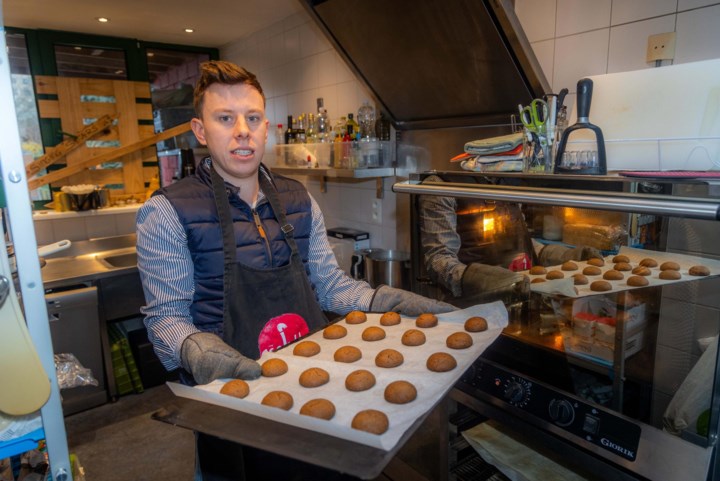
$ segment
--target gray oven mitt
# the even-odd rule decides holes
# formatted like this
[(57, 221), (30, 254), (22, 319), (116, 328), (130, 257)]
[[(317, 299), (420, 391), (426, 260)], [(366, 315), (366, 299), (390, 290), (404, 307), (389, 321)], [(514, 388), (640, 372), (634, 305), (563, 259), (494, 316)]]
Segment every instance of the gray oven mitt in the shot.
[(502, 298), (506, 295), (515, 291), (522, 292), (526, 278), (523, 274), (511, 271), (503, 267), (487, 265), (478, 263), (473, 263), (466, 267), (461, 280), (462, 288), (462, 296), (465, 298), (477, 298), (478, 302), (482, 300), (489, 302)]
[(538, 256), (540, 265), (545, 266), (550, 266), (559, 265), (567, 261), (581, 261), (593, 258), (603, 258), (602, 254), (598, 249), (587, 246), (580, 246), (572, 248), (556, 244), (549, 244), (542, 248)]
[(181, 366), (190, 373), (198, 384), (206, 384), (218, 378), (251, 379), (259, 378), (262, 369), (258, 363), (244, 356), (224, 342), (220, 337), (215, 334), (204, 332), (199, 332), (188, 336), (184, 341), (181, 348)]
[(376, 289), (371, 302), (370, 310), (373, 312), (384, 312), (393, 311), (410, 316), (415, 316), (425, 313), (442, 313), (457, 310), (455, 306), (439, 301), (434, 300), (415, 294), (411, 292), (384, 285)]

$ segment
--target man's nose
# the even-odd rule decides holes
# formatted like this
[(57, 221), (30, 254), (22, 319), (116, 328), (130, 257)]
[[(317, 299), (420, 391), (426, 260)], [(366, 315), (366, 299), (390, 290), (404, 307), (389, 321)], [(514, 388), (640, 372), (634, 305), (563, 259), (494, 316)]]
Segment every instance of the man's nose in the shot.
[(245, 118), (240, 116), (235, 123), (234, 128), (234, 135), (240, 137), (246, 137), (250, 131), (247, 122)]

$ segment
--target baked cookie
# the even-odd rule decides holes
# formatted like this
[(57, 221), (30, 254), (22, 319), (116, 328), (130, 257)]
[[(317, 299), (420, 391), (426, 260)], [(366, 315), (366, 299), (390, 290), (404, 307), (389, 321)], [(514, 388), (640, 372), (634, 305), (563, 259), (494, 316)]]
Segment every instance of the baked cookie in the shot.
[(595, 266), (587, 266), (582, 270), (583, 275), (590, 276), (595, 276), (599, 275), (603, 272), (602, 271), (599, 267)]
[(401, 321), (400, 315), (396, 312), (391, 311), (383, 314), (380, 319), (380, 324), (384, 326), (390, 326), (399, 324)]
[(473, 343), (472, 337), (465, 332), (457, 332), (448, 336), (446, 340), (446, 344), (448, 348), (455, 349), (465, 349), (471, 347)]
[(689, 268), (688, 273), (689, 275), (694, 276), (709, 276), (710, 272), (709, 268), (703, 265), (697, 265)]
[(288, 372), (288, 367), (287, 363), (283, 360), (278, 358), (271, 358), (264, 362), (261, 367), (263, 377), (276, 377), (284, 374)]
[(632, 266), (628, 263), (623, 262), (619, 262), (614, 264), (614, 268), (613, 269), (617, 271), (630, 271), (632, 270)]
[(347, 314), (345, 318), (346, 324), (358, 324), (366, 322), (367, 318), (366, 314), (360, 311), (354, 310)]
[(629, 277), (627, 281), (627, 285), (635, 287), (648, 286), (649, 282), (646, 277), (634, 275)]
[(354, 346), (343, 346), (336, 350), (334, 354), (334, 359), (336, 362), (351, 363), (356, 361), (362, 358), (362, 354), (361, 350)]
[(601, 267), (605, 265), (605, 262), (603, 258), (591, 258), (587, 260), (587, 264), (590, 266)]
[(534, 275), (542, 275), (546, 274), (547, 270), (544, 266), (538, 266), (540, 265), (536, 266), (530, 267), (529, 274)]
[(651, 268), (657, 267), (658, 263), (655, 259), (651, 258), (643, 258), (639, 263), (639, 265)]
[(572, 275), (574, 281), (574, 285), (586, 285), (589, 283), (588, 278), (584, 275), (579, 273), (577, 274)]
[(623, 262), (625, 263), (629, 263), (630, 261), (629, 257), (625, 255), (617, 255), (613, 257), (612, 262), (615, 263)]
[(575, 262), (569, 261), (565, 261), (561, 266), (561, 270), (566, 271), (573, 271), (578, 270), (578, 266)]
[(310, 400), (303, 405), (300, 410), (300, 414), (327, 420), (333, 419), (336, 409), (333, 403), (326, 399), (319, 398)]
[(643, 266), (636, 266), (631, 272), (632, 274), (640, 276), (649, 276), (653, 273), (652, 272), (649, 267)]
[(607, 271), (603, 274), (603, 279), (610, 280), (620, 280), (624, 279), (624, 274), (621, 272), (617, 270), (612, 269)]
[(548, 280), (561, 279), (565, 277), (563, 272), (562, 272), (558, 270), (552, 270), (547, 273), (546, 278)]
[(402, 336), (401, 341), (403, 345), (410, 346), (418, 346), (424, 344), (426, 341), (426, 337), (424, 333), (416, 329), (408, 329)]
[(239, 398), (245, 398), (249, 393), (249, 385), (245, 381), (238, 379), (234, 379), (225, 383), (220, 390), (220, 393), (223, 394)]
[(299, 377), (299, 382), (301, 386), (311, 388), (320, 386), (326, 384), (329, 380), (329, 373), (321, 368), (314, 367), (304, 370)]
[(659, 278), (665, 280), (677, 280), (681, 279), (682, 275), (679, 271), (669, 270), (664, 270), (666, 271), (661, 271), (659, 275)]
[(375, 326), (370, 326), (363, 331), (362, 335), (362, 339), (369, 342), (382, 340), (386, 337), (386, 333), (382, 328)]
[(590, 285), (590, 291), (603, 292), (612, 290), (612, 285), (608, 282), (603, 280), (599, 280), (597, 281), (593, 281)]
[(360, 430), (379, 435), (387, 431), (389, 424), (389, 419), (384, 413), (378, 410), (369, 409), (358, 412), (353, 418), (350, 426), (355, 429)]
[(326, 339), (339, 339), (345, 337), (347, 334), (347, 330), (344, 326), (337, 324), (333, 324), (323, 329), (323, 337)]
[(434, 314), (428, 313), (424, 313), (417, 317), (416, 322), (416, 326), (420, 328), (431, 328), (437, 326), (438, 322), (438, 318)]
[(307, 357), (311, 357), (319, 353), (321, 349), (319, 345), (313, 341), (302, 341), (295, 345), (293, 350), (293, 354), (297, 356)]
[(376, 382), (375, 376), (370, 371), (362, 369), (351, 372), (346, 378), (345, 383), (346, 389), (355, 392), (365, 391), (373, 387)]
[(663, 262), (660, 266), (660, 271), (670, 270), (674, 270), (678, 271), (680, 270), (680, 266), (677, 262), (671, 261), (665, 261), (667, 262)]
[(377, 354), (375, 359), (375, 363), (378, 367), (387, 368), (392, 368), (396, 367), (400, 365), (404, 362), (404, 358), (401, 353), (393, 349), (384, 349)]
[(271, 391), (262, 399), (261, 404), (282, 409), (285, 410), (289, 410), (293, 405), (293, 400), (292, 396), (288, 393), (284, 391)]
[(469, 332), (481, 332), (487, 330), (488, 326), (487, 320), (484, 318), (479, 316), (475, 316), (467, 319), (464, 324), (464, 329)]
[(538, 277), (534, 278), (533, 278), (530, 283), (532, 284), (535, 283), (541, 283), (546, 281), (546, 279)]
[(426, 364), (427, 368), (431, 371), (438, 372), (446, 372), (452, 370), (457, 366), (457, 362), (453, 356), (447, 353), (442, 352), (438, 352), (433, 354), (428, 357)]
[(386, 387), (384, 393), (385, 400), (394, 404), (406, 404), (416, 399), (417, 395), (417, 391), (414, 385), (409, 382), (403, 380), (400, 380), (389, 383)]

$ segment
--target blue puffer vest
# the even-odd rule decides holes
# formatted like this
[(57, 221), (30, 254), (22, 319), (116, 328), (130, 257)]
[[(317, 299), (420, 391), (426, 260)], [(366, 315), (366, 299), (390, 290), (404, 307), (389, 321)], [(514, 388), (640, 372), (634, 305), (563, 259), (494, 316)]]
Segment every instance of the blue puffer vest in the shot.
[[(221, 336), (223, 331), (223, 248), (222, 235), (214, 200), (208, 162), (203, 160), (193, 176), (185, 178), (156, 192), (165, 196), (173, 206), (186, 233), (188, 245), (194, 265), (195, 294), (190, 309), (195, 325), (201, 330), (216, 333)], [(256, 209), (269, 243), (262, 238), (255, 222), (252, 208), (236, 195), (231, 195), (238, 190), (226, 184), (234, 226), (238, 263), (260, 269), (283, 266), (289, 262), (291, 252), (267, 198), (258, 203)], [(286, 210), (287, 221), (295, 228), (293, 232), (303, 263), (307, 269), (309, 242), (312, 221), (310, 196), (304, 186), (296, 181), (279, 175), (270, 175), (277, 189), (281, 203)], [(260, 175), (268, 170), (262, 165)]]

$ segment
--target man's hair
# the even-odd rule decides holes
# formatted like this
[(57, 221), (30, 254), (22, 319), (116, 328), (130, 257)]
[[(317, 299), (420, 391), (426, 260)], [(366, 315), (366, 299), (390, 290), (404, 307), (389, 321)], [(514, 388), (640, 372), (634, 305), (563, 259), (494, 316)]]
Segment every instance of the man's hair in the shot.
[(262, 88), (255, 75), (241, 67), (226, 61), (210, 61), (200, 64), (200, 77), (197, 82), (194, 91), (194, 108), (197, 116), (201, 118), (205, 91), (213, 84), (218, 83), (227, 85), (246, 84), (251, 86), (258, 90), (263, 99), (263, 104), (265, 104), (265, 97)]

